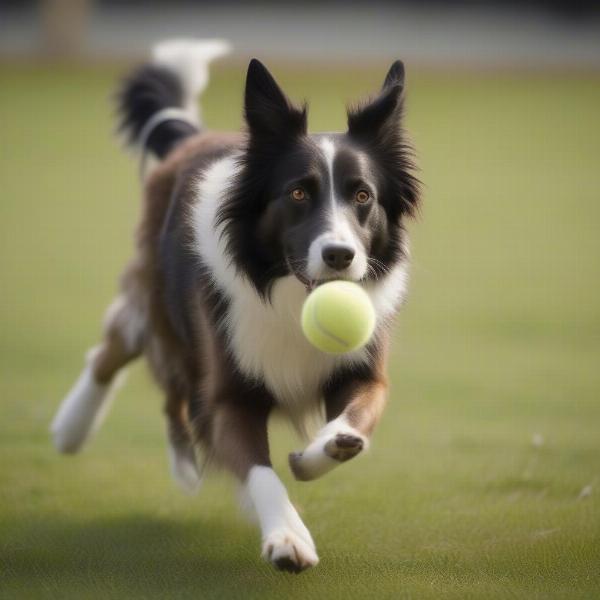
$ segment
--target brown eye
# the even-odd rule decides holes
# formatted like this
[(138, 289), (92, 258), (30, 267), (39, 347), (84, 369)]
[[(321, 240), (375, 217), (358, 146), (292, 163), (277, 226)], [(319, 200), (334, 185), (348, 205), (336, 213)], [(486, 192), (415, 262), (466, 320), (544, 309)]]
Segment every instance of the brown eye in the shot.
[(359, 190), (356, 194), (355, 198), (358, 203), (362, 204), (367, 203), (370, 198), (370, 193), (364, 190)]
[(296, 202), (302, 202), (305, 200), (306, 196), (305, 191), (301, 188), (295, 188), (291, 193), (291, 198)]

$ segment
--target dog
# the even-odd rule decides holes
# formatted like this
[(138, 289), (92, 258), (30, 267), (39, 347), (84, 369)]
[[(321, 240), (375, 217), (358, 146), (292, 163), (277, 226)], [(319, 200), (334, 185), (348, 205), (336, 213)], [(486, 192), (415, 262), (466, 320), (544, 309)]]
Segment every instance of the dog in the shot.
[[(189, 492), (198, 488), (206, 462), (228, 469), (239, 481), (262, 530), (262, 556), (280, 570), (298, 572), (319, 563), (315, 545), (270, 462), (266, 421), (277, 408), (302, 432), (308, 415), (320, 412), (327, 422), (303, 450), (289, 454), (289, 465), (296, 480), (314, 480), (364, 451), (386, 404), (386, 365), (392, 322), (406, 294), (409, 254), (405, 222), (417, 212), (421, 196), (411, 146), (402, 128), (404, 65), (394, 61), (377, 96), (349, 111), (347, 132), (308, 134), (306, 106), (293, 105), (263, 64), (254, 58), (248, 65), (244, 97), (245, 131), (238, 134), (206, 131), (198, 113), (198, 97), (208, 84), (208, 63), (229, 51), (226, 41), (171, 40), (154, 47), (152, 60), (126, 77), (118, 95), (120, 130), (143, 157), (144, 205), (136, 239), (136, 253), (120, 280), (120, 292), (106, 313), (103, 341), (88, 353), (85, 369), (59, 408), (51, 428), (56, 449), (70, 454), (79, 450), (103, 420), (118, 372), (143, 353), (164, 393), (170, 458), (174, 478)], [(300, 313), (308, 291), (331, 278), (357, 281), (369, 295), (377, 314), (376, 332), (366, 347), (343, 355), (328, 355), (312, 347), (301, 332)]]

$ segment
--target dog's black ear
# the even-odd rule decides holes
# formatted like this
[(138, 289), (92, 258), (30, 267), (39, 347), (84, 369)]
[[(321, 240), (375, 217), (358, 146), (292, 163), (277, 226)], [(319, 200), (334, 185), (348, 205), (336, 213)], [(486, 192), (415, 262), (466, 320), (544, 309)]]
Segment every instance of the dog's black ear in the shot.
[(401, 115), (405, 72), (403, 63), (397, 59), (392, 65), (387, 74), (381, 91), (378, 97), (366, 104), (348, 112), (348, 130), (350, 135), (360, 138), (365, 138), (378, 135), (385, 125), (399, 123)]
[(384, 81), (383, 87), (382, 89), (384, 90), (391, 87), (396, 86), (404, 87), (405, 71), (404, 65), (402, 61), (396, 60), (392, 65), (389, 70)]
[(386, 191), (381, 198), (390, 218), (395, 219), (402, 215), (414, 215), (419, 204), (420, 192), (420, 184), (414, 173), (416, 169), (413, 159), (413, 152), (410, 142), (404, 134), (401, 124), (405, 75), (404, 66), (401, 61), (396, 61), (391, 66), (385, 78), (382, 89), (377, 97), (366, 104), (348, 112), (348, 134), (359, 143), (366, 146), (375, 158), (384, 175)]
[(284, 136), (296, 136), (306, 133), (307, 127), (307, 120), (306, 107), (299, 108), (293, 105), (281, 89), (273, 77), (264, 65), (256, 59), (252, 59), (249, 64), (246, 81), (245, 96), (245, 118), (252, 135), (264, 135), (277, 137)]

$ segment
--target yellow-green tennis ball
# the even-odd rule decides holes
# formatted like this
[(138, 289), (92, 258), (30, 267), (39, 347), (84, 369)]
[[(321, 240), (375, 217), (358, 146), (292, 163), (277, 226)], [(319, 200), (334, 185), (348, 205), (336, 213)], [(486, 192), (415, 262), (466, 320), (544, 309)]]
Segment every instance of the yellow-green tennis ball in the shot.
[(303, 331), (310, 343), (323, 352), (334, 354), (340, 354), (359, 349), (368, 342), (374, 331), (376, 320), (375, 311), (368, 295), (358, 284), (347, 281), (337, 280), (320, 285), (308, 295), (303, 305), (301, 321)]

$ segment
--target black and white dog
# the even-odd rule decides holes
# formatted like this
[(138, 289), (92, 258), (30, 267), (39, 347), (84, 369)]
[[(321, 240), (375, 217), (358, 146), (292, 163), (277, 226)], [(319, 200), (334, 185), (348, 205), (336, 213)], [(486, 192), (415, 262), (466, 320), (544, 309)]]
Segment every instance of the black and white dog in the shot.
[[(170, 41), (156, 46), (152, 62), (133, 72), (120, 90), (121, 128), (153, 165), (146, 164), (144, 209), (136, 240), (136, 254), (122, 277), (120, 293), (107, 312), (103, 341), (89, 353), (86, 368), (58, 411), (52, 426), (55, 444), (63, 452), (77, 452), (101, 421), (117, 371), (144, 353), (165, 394), (171, 462), (175, 478), (190, 491), (200, 484), (199, 458), (225, 467), (239, 478), (261, 526), (263, 556), (278, 568), (297, 572), (318, 563), (315, 545), (270, 463), (267, 430), (268, 417), (275, 407), (286, 413), (301, 432), (306, 415), (321, 408), (327, 422), (303, 451), (290, 454), (289, 464), (297, 480), (316, 479), (365, 449), (386, 402), (385, 368), (391, 323), (406, 291), (408, 252), (403, 221), (416, 213), (420, 192), (411, 160), (411, 149), (401, 128), (404, 69), (400, 60), (392, 64), (379, 94), (371, 101), (349, 112), (347, 132), (307, 134), (307, 108), (293, 105), (264, 66), (257, 59), (249, 63), (245, 92), (246, 133), (214, 133), (203, 129), (197, 110), (197, 97), (207, 84), (208, 63), (228, 50), (220, 41)], [(310, 346), (298, 323), (307, 291), (324, 280), (350, 279), (365, 287), (377, 312), (376, 335), (366, 348), (340, 356), (327, 355)]]

